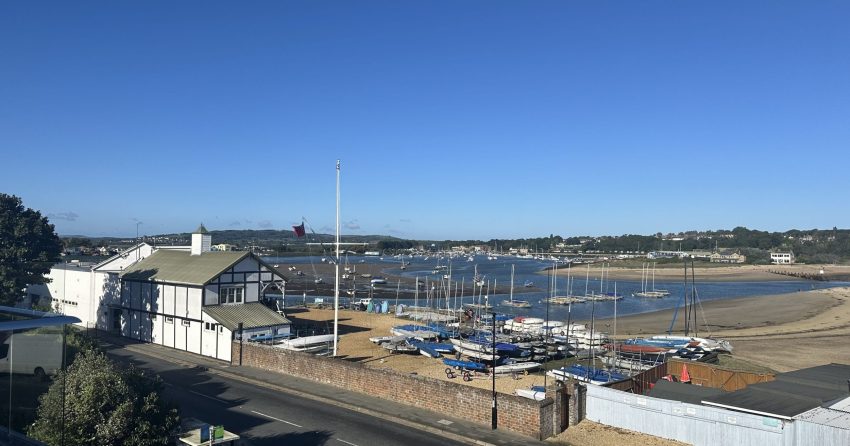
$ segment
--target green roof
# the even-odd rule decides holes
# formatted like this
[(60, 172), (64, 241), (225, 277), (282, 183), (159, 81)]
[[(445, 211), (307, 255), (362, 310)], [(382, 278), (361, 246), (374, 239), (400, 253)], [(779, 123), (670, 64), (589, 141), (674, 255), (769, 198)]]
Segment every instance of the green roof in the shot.
[(199, 234), (209, 234), (208, 230), (206, 229), (202, 223), (201, 223), (199, 227), (194, 231), (194, 233)]
[(291, 321), (274, 311), (257, 302), (252, 303), (229, 305), (208, 306), (203, 307), (203, 311), (227, 329), (234, 331), (238, 328), (239, 322), (243, 323), (243, 328), (246, 329), (291, 324)]
[(199, 255), (193, 255), (188, 251), (164, 250), (157, 250), (153, 254), (137, 263), (119, 275), (125, 280), (134, 280), (160, 282), (194, 285), (204, 285), (212, 280), (243, 259), (251, 254), (247, 252), (230, 251), (214, 252), (205, 252)]

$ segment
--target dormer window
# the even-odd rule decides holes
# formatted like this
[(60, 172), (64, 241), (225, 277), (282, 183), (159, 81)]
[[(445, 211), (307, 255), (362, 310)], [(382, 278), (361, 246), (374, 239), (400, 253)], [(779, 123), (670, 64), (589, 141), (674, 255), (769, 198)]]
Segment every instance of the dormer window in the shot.
[(244, 289), (241, 287), (221, 287), (220, 304), (238, 304), (243, 303), (244, 299)]

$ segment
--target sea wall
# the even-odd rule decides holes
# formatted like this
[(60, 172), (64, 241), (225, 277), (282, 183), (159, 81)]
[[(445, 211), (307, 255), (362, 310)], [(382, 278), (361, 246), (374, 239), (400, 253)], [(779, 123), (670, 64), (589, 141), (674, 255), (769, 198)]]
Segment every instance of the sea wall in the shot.
[[(421, 376), (405, 374), (392, 370), (372, 368), (362, 364), (269, 347), (264, 345), (234, 342), (232, 346), (232, 366), (244, 365), (306, 379), (388, 400), (429, 410), (451, 417), (459, 418), (490, 426), (492, 411), (492, 395), (491, 391)], [(566, 404), (560, 404), (566, 396), (562, 387), (547, 388), (547, 398), (540, 402), (514, 395), (498, 394), (498, 427), (541, 440), (557, 434), (565, 428)], [(393, 383), (389, 386), (376, 386), (375, 382)]]

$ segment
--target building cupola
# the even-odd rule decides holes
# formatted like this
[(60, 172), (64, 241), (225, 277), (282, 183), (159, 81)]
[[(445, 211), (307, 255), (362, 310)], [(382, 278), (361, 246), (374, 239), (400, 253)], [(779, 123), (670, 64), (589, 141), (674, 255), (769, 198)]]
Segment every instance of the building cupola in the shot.
[(211, 236), (202, 223), (193, 233), (191, 241), (191, 255), (201, 255), (202, 253), (211, 251)]

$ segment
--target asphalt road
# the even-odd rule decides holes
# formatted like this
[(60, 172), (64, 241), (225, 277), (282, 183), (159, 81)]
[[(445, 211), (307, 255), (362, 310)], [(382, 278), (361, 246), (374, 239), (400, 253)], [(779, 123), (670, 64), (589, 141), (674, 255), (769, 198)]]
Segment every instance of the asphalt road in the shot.
[(188, 368), (150, 356), (121, 349), (111, 349), (109, 355), (122, 362), (131, 361), (141, 368), (159, 374), (166, 384), (164, 396), (179, 405), (181, 418), (193, 418), (213, 424), (222, 424), (226, 430), (239, 434), (243, 440), (243, 444), (252, 446), (277, 445), (379, 446), (384, 445), (459, 445), (463, 444), (364, 414), (311, 400), (207, 373), (200, 368)]

